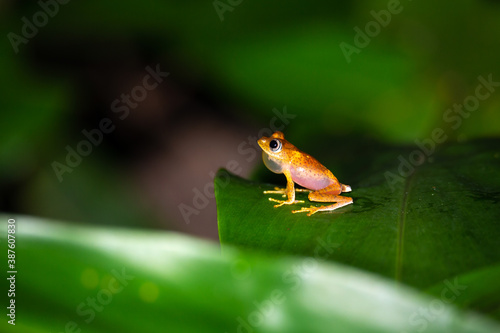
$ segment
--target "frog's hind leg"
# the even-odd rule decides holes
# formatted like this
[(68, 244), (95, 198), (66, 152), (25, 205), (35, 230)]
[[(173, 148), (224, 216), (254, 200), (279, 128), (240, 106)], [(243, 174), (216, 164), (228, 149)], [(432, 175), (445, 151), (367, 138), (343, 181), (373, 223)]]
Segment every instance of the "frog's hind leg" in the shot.
[(332, 211), (342, 207), (353, 203), (353, 199), (349, 197), (339, 196), (333, 196), (330, 201), (335, 201), (336, 203), (330, 205), (320, 206), (318, 207), (314, 206), (308, 207), (304, 207), (299, 210), (295, 210), (291, 213), (295, 213), (308, 212), (307, 216), (310, 216), (315, 213), (321, 211)]
[(316, 207), (314, 206), (308, 207), (310, 208), (304, 207), (299, 210), (291, 211), (294, 213), (308, 212), (308, 217), (315, 213), (319, 211), (332, 211), (339, 208), (353, 203), (353, 199), (350, 197), (346, 197), (339, 195), (342, 191), (347, 192), (350, 190), (350, 186), (343, 185), (337, 183), (323, 189), (309, 193), (308, 197), (310, 201), (319, 202), (335, 202), (334, 204), (323, 206)]

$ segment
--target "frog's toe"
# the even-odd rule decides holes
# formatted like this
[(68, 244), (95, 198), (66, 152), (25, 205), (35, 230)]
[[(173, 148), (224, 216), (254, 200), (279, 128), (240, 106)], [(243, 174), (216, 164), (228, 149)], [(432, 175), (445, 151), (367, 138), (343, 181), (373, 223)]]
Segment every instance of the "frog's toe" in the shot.
[(265, 194), (284, 194), (285, 196), (286, 190), (287, 189), (283, 188), (275, 187), (274, 190), (267, 190), (262, 192)]
[(268, 198), (269, 200), (270, 201), (279, 203), (278, 204), (273, 206), (276, 208), (281, 206), (286, 203), (284, 202), (286, 201), (280, 200), (279, 200), (272, 198)]
[(302, 200), (289, 201), (287, 200), (278, 200), (273, 198), (269, 198), (268, 197), (269, 201), (276, 202), (279, 204), (273, 206), (276, 208), (286, 204), (288, 205), (293, 204), (300, 203), (304, 203), (304, 201)]
[(318, 207), (310, 206), (312, 207), (303, 207), (299, 210), (295, 210), (291, 212), (294, 213), (301, 213), (306, 212), (308, 213), (307, 216), (310, 216), (318, 211)]

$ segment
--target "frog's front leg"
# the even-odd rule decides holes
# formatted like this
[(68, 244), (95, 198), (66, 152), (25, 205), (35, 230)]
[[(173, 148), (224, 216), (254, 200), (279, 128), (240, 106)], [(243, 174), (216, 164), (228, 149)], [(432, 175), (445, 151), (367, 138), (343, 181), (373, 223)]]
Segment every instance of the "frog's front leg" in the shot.
[(299, 200), (295, 200), (295, 194), (294, 183), (291, 176), (288, 172), (283, 173), (285, 174), (287, 181), (287, 185), (286, 189), (282, 192), (281, 189), (274, 189), (277, 191), (265, 191), (264, 193), (283, 193), (287, 196), (287, 200), (278, 200), (273, 198), (269, 198), (270, 201), (277, 202), (278, 204), (273, 206), (276, 208), (286, 204), (302, 203), (305, 201)]

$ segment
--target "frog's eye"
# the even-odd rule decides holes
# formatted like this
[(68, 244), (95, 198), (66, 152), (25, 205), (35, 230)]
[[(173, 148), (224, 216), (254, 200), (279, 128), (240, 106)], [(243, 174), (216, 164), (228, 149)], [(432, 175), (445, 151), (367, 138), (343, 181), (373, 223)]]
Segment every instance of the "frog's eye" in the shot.
[(280, 140), (274, 139), (272, 141), (271, 139), (269, 146), (272, 152), (277, 152), (281, 151), (282, 147), (282, 144)]

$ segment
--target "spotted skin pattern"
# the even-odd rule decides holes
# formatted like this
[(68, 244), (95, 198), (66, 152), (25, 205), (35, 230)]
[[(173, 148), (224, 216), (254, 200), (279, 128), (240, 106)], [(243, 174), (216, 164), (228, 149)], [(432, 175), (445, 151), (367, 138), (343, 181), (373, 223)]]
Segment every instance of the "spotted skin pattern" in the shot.
[[(278, 131), (274, 133), (271, 137), (263, 137), (258, 140), (259, 145), (263, 151), (262, 157), (266, 167), (275, 173), (284, 174), (287, 180), (287, 184), (286, 188), (276, 188), (272, 191), (264, 191), (265, 194), (281, 194), (288, 199), (284, 200), (278, 200), (270, 197), (269, 200), (277, 203), (274, 207), (304, 202), (305, 201), (295, 200), (295, 192), (308, 192), (308, 200), (316, 202), (335, 202), (334, 204), (316, 207), (312, 206), (292, 211), (292, 213), (298, 213), (307, 212), (308, 217), (320, 211), (332, 211), (339, 208), (353, 203), (353, 199), (339, 195), (343, 192), (351, 192), (350, 185), (345, 185), (340, 183), (330, 170), (329, 170), (310, 155), (301, 151), (285, 139), (283, 133)], [(294, 189), (295, 183), (304, 187), (306, 189)]]

